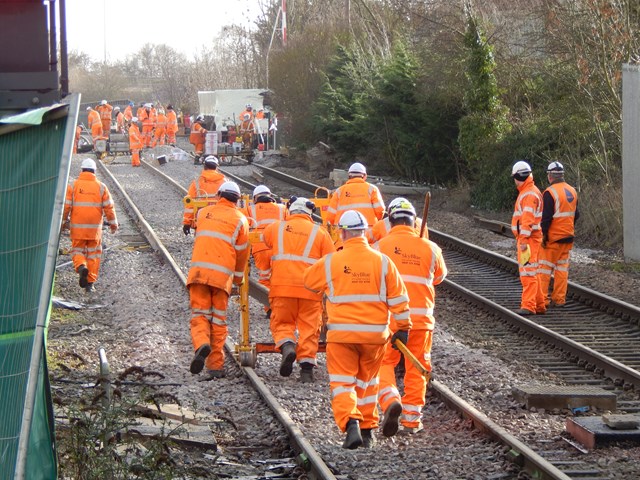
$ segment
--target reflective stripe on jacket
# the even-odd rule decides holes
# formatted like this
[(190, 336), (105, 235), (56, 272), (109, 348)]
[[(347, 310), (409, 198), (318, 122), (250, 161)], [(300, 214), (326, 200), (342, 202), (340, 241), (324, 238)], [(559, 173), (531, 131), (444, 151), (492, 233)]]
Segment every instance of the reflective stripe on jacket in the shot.
[[(217, 193), (220, 185), (226, 181), (226, 177), (217, 170), (203, 170), (198, 179), (193, 181), (190, 186), (188, 192), (188, 196), (194, 200), (206, 200), (209, 205), (215, 204), (218, 198)], [(183, 213), (183, 225), (193, 225), (193, 207), (188, 207), (185, 205)]]
[(172, 133), (174, 133), (178, 131), (177, 115), (176, 115), (175, 111), (170, 110), (166, 113), (167, 125), (167, 132)]
[(537, 239), (542, 239), (542, 234), (540, 224), (542, 216), (542, 196), (533, 179), (532, 173), (522, 184), (518, 186), (519, 194), (515, 203), (513, 216), (512, 217), (511, 228), (515, 238), (519, 241), (525, 241), (530, 238)]
[(207, 132), (199, 122), (195, 122), (191, 130), (189, 138), (189, 142), (194, 145), (201, 145), (205, 143), (205, 136)]
[[(285, 205), (274, 203), (276, 202), (261, 202), (257, 203), (249, 203), (242, 211), (250, 219), (250, 228), (262, 232), (269, 225), (278, 221), (286, 220), (286, 209)], [(252, 244), (252, 251), (255, 253), (269, 249), (263, 242), (257, 242)]]
[(67, 220), (70, 215), (70, 235), (72, 240), (99, 240), (102, 236), (103, 214), (110, 225), (117, 225), (117, 220), (112, 198), (106, 185), (97, 180), (94, 173), (85, 171), (80, 173), (76, 180), (68, 184), (63, 215), (63, 219)]
[(326, 230), (313, 222), (307, 214), (293, 214), (287, 220), (274, 223), (265, 228), (263, 236), (266, 248), (272, 248), (270, 288), (269, 296), (302, 298), (321, 301), (321, 294), (312, 292), (303, 286), (303, 275), (307, 267), (314, 264), (322, 257), (335, 251), (332, 239)]
[(572, 241), (575, 234), (574, 224), (575, 224), (578, 201), (578, 197), (575, 189), (565, 182), (557, 182), (550, 185), (543, 193), (543, 210), (541, 226), (543, 234), (548, 242), (552, 243), (561, 240)]
[(138, 127), (135, 123), (132, 123), (129, 129), (129, 141), (131, 150), (138, 150), (142, 149), (144, 145), (141, 136), (140, 131)]
[(216, 204), (199, 210), (197, 217), (198, 228), (196, 232), (187, 285), (195, 283), (207, 285), (223, 289), (230, 293), (233, 282), (238, 283), (242, 281), (246, 264), (249, 254), (248, 231), (248, 224), (246, 218), (233, 203), (221, 197)]
[(377, 187), (368, 183), (362, 178), (357, 177), (350, 179), (343, 185), (336, 190), (331, 197), (327, 211), (327, 221), (335, 226), (344, 212), (351, 209), (356, 210), (363, 214), (367, 220), (369, 226), (373, 226), (383, 215), (385, 207), (382, 197)]
[(324, 292), (327, 296), (327, 341), (339, 343), (374, 344), (383, 344), (389, 339), (389, 312), (396, 321), (399, 329), (408, 331), (411, 327), (407, 290), (395, 265), (387, 256), (372, 249), (364, 237), (349, 238), (344, 244), (343, 250), (327, 255), (306, 270), (304, 274), (304, 286), (317, 293)]
[[(441, 283), (447, 275), (447, 270), (441, 250), (435, 243), (420, 237), (413, 227), (399, 225), (392, 228), (389, 234), (373, 246), (389, 257), (398, 269), (407, 289), (411, 313), (412, 329), (424, 329), (433, 330), (434, 324), (435, 286)], [(392, 322), (391, 329), (396, 330)]]

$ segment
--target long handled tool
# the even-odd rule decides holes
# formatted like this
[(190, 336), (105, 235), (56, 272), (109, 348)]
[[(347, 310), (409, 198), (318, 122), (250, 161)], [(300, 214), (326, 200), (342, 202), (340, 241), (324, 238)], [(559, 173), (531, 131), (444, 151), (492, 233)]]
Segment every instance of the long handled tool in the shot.
[(430, 205), (431, 193), (432, 192), (428, 191), (425, 196), (424, 206), (420, 231), (420, 237), (422, 238), (426, 229), (427, 222), (427, 218), (429, 210)]
[(425, 368), (400, 339), (396, 339), (394, 344), (403, 355), (411, 361), (411, 362), (421, 374), (425, 377), (428, 383), (430, 378), (431, 372)]

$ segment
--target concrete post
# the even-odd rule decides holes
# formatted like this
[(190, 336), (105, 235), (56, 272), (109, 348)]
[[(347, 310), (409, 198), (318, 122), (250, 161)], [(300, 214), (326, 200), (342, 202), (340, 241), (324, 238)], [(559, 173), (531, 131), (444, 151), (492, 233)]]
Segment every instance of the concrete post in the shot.
[(622, 71), (622, 117), (623, 121), (622, 140), (623, 210), (624, 257), (633, 260), (640, 261), (640, 65), (623, 64)]

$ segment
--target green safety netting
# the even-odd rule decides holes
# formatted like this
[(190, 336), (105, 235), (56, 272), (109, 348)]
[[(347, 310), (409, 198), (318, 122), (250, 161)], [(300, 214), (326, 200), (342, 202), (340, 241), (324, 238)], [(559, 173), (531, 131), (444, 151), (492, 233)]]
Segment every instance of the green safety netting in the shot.
[(70, 162), (79, 97), (73, 94), (69, 105), (58, 105), (29, 112), (28, 116), (3, 118), (0, 122), (0, 478), (53, 479), (57, 478), (57, 465), (52, 407), (46, 362), (45, 345), (63, 204)]

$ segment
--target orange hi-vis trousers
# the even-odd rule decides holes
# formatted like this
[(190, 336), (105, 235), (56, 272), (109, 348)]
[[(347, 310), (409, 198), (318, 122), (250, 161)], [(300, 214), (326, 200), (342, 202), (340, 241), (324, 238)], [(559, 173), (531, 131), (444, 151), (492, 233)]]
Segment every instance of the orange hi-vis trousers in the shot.
[[(541, 245), (541, 241), (530, 241), (529, 244), (531, 255), (527, 264), (523, 265), (519, 265), (519, 271), (520, 281), (522, 286), (521, 307), (535, 313), (543, 313), (547, 310), (542, 293), (539, 285), (537, 273), (538, 269), (538, 258)], [(519, 244), (515, 247), (519, 250)]]
[(286, 342), (296, 343), (295, 331), (297, 327), (298, 335), (296, 354), (298, 363), (309, 363), (315, 365), (322, 320), (322, 304), (320, 300), (303, 299), (288, 297), (270, 297), (271, 315), (270, 327), (275, 344), (279, 348)]
[[(404, 358), (405, 369), (404, 384), (404, 395), (401, 399), (397, 386), (394, 368), (401, 360), (401, 354), (388, 342), (380, 371), (379, 404), (383, 412), (395, 401), (401, 402), (403, 407), (401, 420), (401, 424), (406, 427), (412, 428), (420, 426), (427, 388), (426, 379), (408, 358)], [(411, 329), (406, 346), (427, 370), (431, 371), (431, 351), (433, 336), (433, 331)]]
[(258, 277), (258, 282), (263, 285), (267, 288), (270, 288), (271, 264), (272, 249), (267, 249), (256, 252), (251, 251), (254, 259), (255, 267), (257, 271)]
[(226, 314), (229, 296), (225, 290), (202, 284), (191, 284), (189, 288), (190, 298), (190, 304), (192, 311), (190, 326), (191, 330), (192, 343), (195, 350), (207, 343), (211, 345), (212, 350), (205, 362), (205, 367), (210, 370), (222, 370), (224, 366), (224, 345), (227, 337), (228, 329), (226, 321)]
[(155, 131), (154, 132), (154, 136), (151, 147), (154, 148), (158, 143), (161, 145), (165, 145), (165, 141), (166, 133), (165, 128), (160, 127), (156, 127)]
[(379, 419), (377, 408), (377, 398), (379, 386), (379, 380), (378, 376), (385, 350), (385, 345), (366, 344), (328, 343), (326, 347), (327, 368), (329, 375), (331, 393), (332, 397), (331, 401), (335, 422), (342, 432), (346, 431), (347, 422), (351, 419), (359, 420), (361, 429), (372, 429), (378, 427)]
[(88, 278), (88, 283), (95, 283), (97, 279), (101, 262), (102, 248), (101, 240), (95, 240), (73, 239), (70, 254), (71, 252), (74, 268), (77, 272), (79, 267), (82, 265), (86, 265), (89, 271)]
[(574, 243), (552, 243), (547, 245), (546, 248), (541, 248), (539, 253), (537, 274), (540, 288), (546, 305), (548, 306), (550, 302), (548, 293), (552, 272), (554, 278), (551, 299), (556, 305), (564, 305), (566, 301), (566, 297), (568, 284), (569, 264), (570, 252)]
[(140, 166), (140, 154), (139, 156), (140, 150), (138, 149), (133, 149), (132, 152), (131, 161), (131, 165), (134, 166)]

